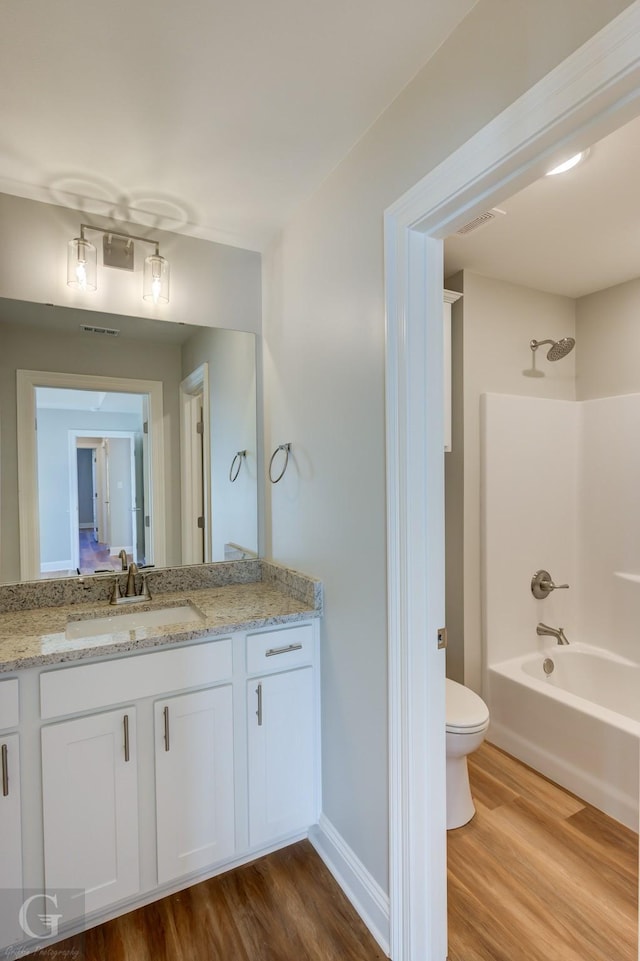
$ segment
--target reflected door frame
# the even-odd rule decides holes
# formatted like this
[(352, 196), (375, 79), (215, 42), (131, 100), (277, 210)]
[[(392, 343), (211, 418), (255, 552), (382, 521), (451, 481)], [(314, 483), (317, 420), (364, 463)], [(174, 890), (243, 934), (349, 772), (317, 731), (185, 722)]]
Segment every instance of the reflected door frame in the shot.
[(36, 387), (48, 387), (139, 394), (148, 397), (149, 420), (148, 434), (151, 483), (151, 503), (148, 510), (153, 538), (153, 563), (157, 566), (166, 566), (165, 461), (164, 457), (163, 384), (159, 381), (46, 371), (17, 370), (17, 434), (21, 581), (40, 579), (40, 528), (38, 487), (36, 400)]
[[(128, 440), (131, 480), (131, 544), (121, 545), (133, 556), (134, 562), (137, 557), (136, 480), (135, 471), (135, 445), (136, 433), (133, 431), (101, 429), (98, 433), (92, 433), (85, 429), (70, 429), (69, 434), (69, 508), (71, 528), (71, 547), (72, 567), (79, 568), (79, 497), (77, 468), (77, 451), (81, 448), (87, 448), (96, 451), (103, 448), (107, 463), (103, 469), (105, 475), (103, 482), (107, 499), (107, 513), (111, 499), (108, 461), (108, 446), (101, 447), (101, 444), (110, 439)], [(109, 522), (107, 522), (104, 535), (111, 547), (111, 534)]]
[[(209, 365), (205, 362), (189, 374), (180, 384), (180, 409), (181, 413), (180, 430), (181, 460), (182, 564), (211, 563), (212, 557), (211, 449), (210, 442), (210, 412)], [(198, 515), (204, 518), (204, 531), (197, 526)]]

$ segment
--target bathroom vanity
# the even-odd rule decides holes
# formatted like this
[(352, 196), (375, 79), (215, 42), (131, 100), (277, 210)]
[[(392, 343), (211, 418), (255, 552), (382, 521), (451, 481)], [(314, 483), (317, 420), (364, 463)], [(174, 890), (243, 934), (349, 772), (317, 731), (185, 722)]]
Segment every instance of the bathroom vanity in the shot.
[[(318, 582), (261, 560), (178, 570), (198, 572), (196, 587), (175, 571), (155, 575), (157, 584), (174, 590), (156, 591), (134, 618), (134, 604), (117, 611), (105, 600), (10, 611), (0, 614), (0, 744), (2, 771), (0, 802), (0, 888), (17, 892), (0, 907), (0, 948), (18, 941), (35, 950), (45, 942), (24, 932), (18, 922), (19, 905), (33, 892), (63, 893), (64, 907), (60, 936), (124, 912), (305, 836), (320, 814), (319, 637), (322, 591)], [(108, 589), (91, 577), (88, 592)], [(179, 609), (197, 611), (181, 623)]]

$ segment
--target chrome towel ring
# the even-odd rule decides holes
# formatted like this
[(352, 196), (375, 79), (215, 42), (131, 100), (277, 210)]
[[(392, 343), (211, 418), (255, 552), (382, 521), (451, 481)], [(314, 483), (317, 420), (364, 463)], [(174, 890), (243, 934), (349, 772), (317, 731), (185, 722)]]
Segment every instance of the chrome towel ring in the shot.
[[(269, 480), (274, 484), (279, 482), (283, 477), (288, 465), (289, 455), (291, 447), (291, 443), (285, 443), (287, 444), (280, 445), (276, 448), (271, 457), (269, 465)], [(283, 466), (278, 476), (274, 478), (273, 473), (273, 463), (279, 451), (285, 451), (285, 458)]]
[(229, 480), (234, 483), (237, 478), (242, 465), (243, 459), (246, 458), (247, 450), (243, 450), (236, 453), (232, 461), (229, 473)]

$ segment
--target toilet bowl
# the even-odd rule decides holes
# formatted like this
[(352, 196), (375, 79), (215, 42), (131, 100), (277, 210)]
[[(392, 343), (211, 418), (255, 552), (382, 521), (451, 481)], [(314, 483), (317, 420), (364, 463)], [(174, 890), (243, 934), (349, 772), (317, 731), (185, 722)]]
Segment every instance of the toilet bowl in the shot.
[(467, 756), (479, 747), (483, 740), (489, 725), (489, 711), (484, 701), (470, 689), (450, 679), (446, 679), (446, 783), (447, 805), (447, 831), (464, 825), (473, 817), (475, 810), (469, 783), (467, 764)]

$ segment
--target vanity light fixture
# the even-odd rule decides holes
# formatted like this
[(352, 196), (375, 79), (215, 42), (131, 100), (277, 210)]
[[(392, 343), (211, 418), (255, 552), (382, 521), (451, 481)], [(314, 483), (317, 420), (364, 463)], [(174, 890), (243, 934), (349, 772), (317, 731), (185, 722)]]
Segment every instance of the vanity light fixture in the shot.
[(589, 154), (589, 150), (588, 148), (572, 156), (565, 161), (553, 167), (553, 168), (546, 172), (546, 176), (553, 176), (567, 172), (581, 164), (586, 160)]
[(68, 243), (67, 274), (67, 284), (73, 288), (85, 291), (97, 289), (97, 249), (85, 236), (85, 231), (95, 231), (103, 234), (103, 266), (129, 270), (134, 270), (134, 242), (149, 244), (155, 248), (155, 252), (145, 258), (143, 274), (143, 298), (156, 304), (165, 304), (169, 302), (169, 263), (160, 253), (158, 241), (125, 233), (111, 229), (81, 224), (79, 236)]

